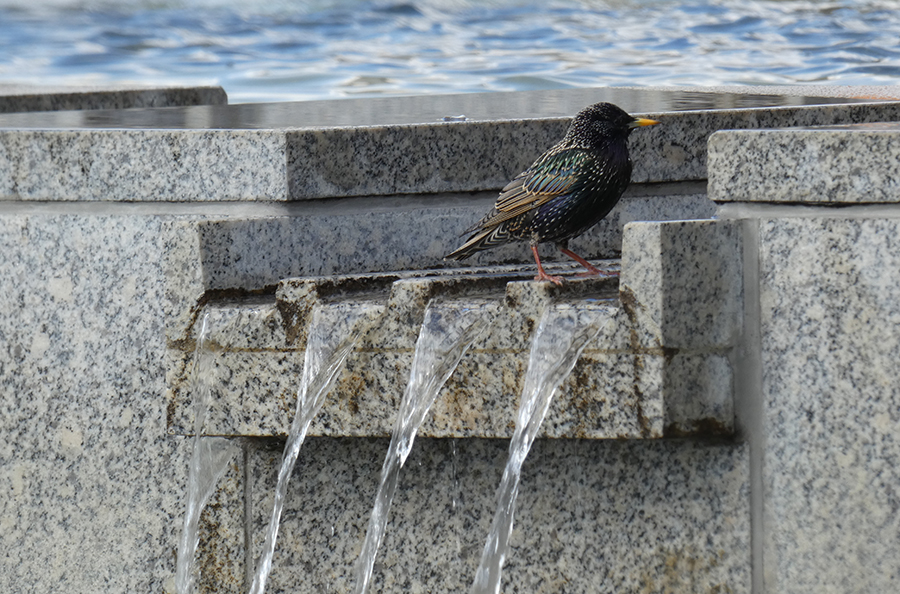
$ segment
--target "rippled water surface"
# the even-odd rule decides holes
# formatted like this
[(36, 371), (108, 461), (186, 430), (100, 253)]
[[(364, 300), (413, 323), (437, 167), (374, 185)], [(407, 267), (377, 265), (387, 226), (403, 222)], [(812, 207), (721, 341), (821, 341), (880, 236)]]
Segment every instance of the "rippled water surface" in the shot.
[(0, 0), (0, 83), (55, 84), (96, 84), (117, 83), (223, 85), (231, 102), (294, 100), (355, 96), (498, 91), (607, 86), (828, 83), (851, 84), (893, 84), (900, 76), (900, 1), (718, 0), (643, 0), (599, 2), (456, 2), (451, 0), (403, 3), (343, 0), (307, 2), (221, 0), (187, 3), (145, 0), (106, 3), (74, 0)]

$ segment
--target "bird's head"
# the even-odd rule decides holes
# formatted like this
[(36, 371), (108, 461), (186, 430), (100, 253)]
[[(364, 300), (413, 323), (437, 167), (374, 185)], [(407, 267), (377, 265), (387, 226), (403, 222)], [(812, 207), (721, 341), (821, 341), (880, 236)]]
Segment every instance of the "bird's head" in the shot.
[(636, 128), (660, 123), (655, 120), (634, 117), (612, 103), (596, 103), (581, 110), (574, 118), (566, 135), (571, 142), (583, 145), (605, 144), (614, 139), (625, 139)]

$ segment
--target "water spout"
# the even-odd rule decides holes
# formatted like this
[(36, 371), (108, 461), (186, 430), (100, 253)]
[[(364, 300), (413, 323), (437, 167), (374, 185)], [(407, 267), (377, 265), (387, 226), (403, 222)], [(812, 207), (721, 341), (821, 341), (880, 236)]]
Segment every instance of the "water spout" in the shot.
[(199, 541), (199, 522), (200, 516), (216, 486), (240, 448), (234, 441), (223, 438), (205, 437), (201, 435), (208, 411), (211, 391), (212, 354), (207, 347), (209, 332), (209, 311), (203, 318), (196, 342), (192, 380), (192, 389), (194, 416), (194, 431), (186, 497), (186, 512), (177, 554), (175, 584), (177, 594), (193, 594), (195, 585), (194, 560)]
[(596, 337), (611, 318), (612, 308), (584, 309), (563, 305), (548, 307), (544, 312), (533, 340), (514, 433), (509, 446), (509, 454), (497, 495), (497, 507), (470, 594), (499, 594), (502, 568), (509, 549), (509, 539), (512, 532), (515, 506), (522, 466), (558, 387), (574, 367), (579, 357), (589, 342)]
[(283, 454), (282, 462), (278, 475), (273, 508), (268, 527), (264, 547), (257, 566), (257, 571), (250, 589), (251, 594), (262, 594), (271, 569), (275, 547), (289, 479), (310, 425), (319, 410), (351, 351), (364, 330), (362, 322), (369, 311), (367, 307), (351, 304), (319, 304), (314, 307), (308, 329), (308, 337), (302, 378), (298, 394), (297, 406)]
[(380, 482), (362, 550), (357, 565), (355, 594), (364, 594), (371, 579), (375, 558), (384, 535), (391, 503), (396, 489), (400, 471), (410, 452), (417, 432), (441, 388), (456, 368), (465, 353), (486, 328), (489, 321), (489, 307), (450, 303), (440, 304), (430, 303), (426, 310), (424, 320), (418, 337), (409, 381), (395, 422), (390, 445), (382, 469)]

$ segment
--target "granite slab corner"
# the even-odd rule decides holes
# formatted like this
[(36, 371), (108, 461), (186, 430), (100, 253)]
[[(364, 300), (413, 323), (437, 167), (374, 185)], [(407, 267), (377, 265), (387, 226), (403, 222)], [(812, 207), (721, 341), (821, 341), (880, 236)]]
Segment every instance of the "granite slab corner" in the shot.
[(900, 202), (900, 154), (897, 147), (900, 136), (900, 125), (887, 123), (793, 129), (721, 131), (711, 135), (709, 142), (709, 198), (717, 202), (757, 202), (818, 205), (893, 204)]

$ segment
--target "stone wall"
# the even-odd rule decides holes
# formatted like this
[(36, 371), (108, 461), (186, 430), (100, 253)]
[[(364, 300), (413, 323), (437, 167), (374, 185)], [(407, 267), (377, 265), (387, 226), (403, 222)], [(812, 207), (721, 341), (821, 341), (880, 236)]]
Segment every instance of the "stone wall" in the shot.
[[(5, 256), (0, 264), (0, 493), (0, 591), (171, 591), (177, 536), (182, 522), (189, 442), (176, 432), (170, 412), (171, 355), (204, 305), (219, 300), (270, 299), (281, 278), (443, 266), (439, 257), (455, 246), (456, 234), (489, 207), (499, 184), (559, 136), (562, 121), (491, 124), (471, 122), (404, 127), (414, 140), (402, 145), (409, 163), (429, 162), (430, 172), (391, 176), (324, 195), (300, 192), (305, 149), (317, 164), (348, 164), (351, 181), (370, 169), (350, 142), (338, 154), (289, 140), (359, 138), (368, 152), (382, 133), (395, 139), (399, 131), (190, 130), (158, 140), (152, 155), (141, 149), (154, 131), (123, 130), (94, 145), (95, 131), (20, 131), (0, 116), (0, 247)], [(738, 370), (741, 378), (760, 377), (762, 399), (739, 401), (748, 436), (765, 435), (766, 450), (755, 440), (539, 440), (526, 466), (506, 583), (521, 590), (581, 592), (621, 588), (641, 591), (750, 592), (751, 565), (770, 591), (797, 591), (790, 584), (825, 584), (826, 569), (850, 566), (873, 572), (864, 583), (882, 585), (896, 573), (893, 550), (871, 544), (896, 536), (896, 506), (891, 503), (896, 409), (889, 373), (874, 383), (853, 358), (833, 358), (850, 344), (838, 337), (874, 333), (873, 320), (890, 319), (891, 293), (861, 292), (872, 261), (888, 271), (895, 261), (884, 221), (839, 221), (780, 220), (766, 215), (756, 230), (761, 287), (759, 366)], [(379, 591), (458, 589), (470, 583), (503, 460), (504, 440), (420, 439), (406, 470), (374, 578)], [(345, 590), (368, 515), (386, 440), (378, 437), (318, 437), (304, 450), (288, 505), (270, 591)], [(575, 245), (592, 258), (618, 256), (624, 224), (632, 220), (708, 219), (715, 209), (705, 200), (706, 137), (716, 129), (898, 119), (896, 103), (661, 114), (672, 124), (634, 139), (636, 184), (609, 220)], [(204, 517), (201, 557), (206, 591), (245, 591), (269, 502), (280, 442), (266, 437), (248, 440)], [(445, 166), (421, 134), (490, 137), (503, 126), (508, 141), (481, 170), (480, 160), (455, 162), (476, 171), (416, 189)], [(211, 177), (202, 167), (230, 155), (229, 141), (280, 137), (279, 155), (242, 164), (284, 189), (255, 193), (228, 181), (240, 164)], [(848, 315), (797, 294), (854, 290), (868, 317)], [(884, 323), (876, 347), (860, 347), (865, 359), (887, 369), (892, 334)], [(799, 235), (815, 238), (811, 246), (849, 245), (848, 259), (814, 265), (824, 250), (789, 241)], [(528, 250), (511, 247), (484, 256), (477, 264), (527, 263)], [(818, 553), (842, 531), (860, 536), (832, 559)], [(799, 496), (824, 493), (811, 501), (815, 522), (794, 514)], [(778, 273), (794, 261), (810, 262), (802, 278)], [(859, 271), (859, 283), (833, 284), (833, 275)], [(823, 363), (791, 366), (819, 347)], [(830, 406), (815, 390), (842, 395), (841, 406)], [(795, 418), (799, 433), (775, 424), (787, 414)], [(847, 520), (838, 527), (828, 519), (833, 512)], [(872, 492), (871, 514), (860, 511)], [(816, 451), (803, 447), (821, 438)], [(807, 375), (790, 379), (798, 367)]]
[(897, 490), (900, 450), (900, 380), (893, 370), (897, 355), (900, 294), (900, 247), (896, 242), (899, 220), (896, 155), (890, 148), (900, 132), (896, 123), (818, 129), (719, 133), (710, 140), (710, 197), (720, 203), (720, 216), (742, 220), (745, 229), (747, 286), (759, 287), (747, 298), (747, 363), (737, 401), (739, 425), (749, 446), (754, 520), (754, 581), (760, 592), (878, 592), (895, 590), (900, 579), (900, 506)]

